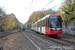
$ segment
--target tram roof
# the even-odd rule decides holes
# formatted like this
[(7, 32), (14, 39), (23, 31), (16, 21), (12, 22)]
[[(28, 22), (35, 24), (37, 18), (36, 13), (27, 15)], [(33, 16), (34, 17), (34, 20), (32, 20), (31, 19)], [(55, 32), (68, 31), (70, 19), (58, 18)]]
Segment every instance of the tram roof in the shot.
[(50, 15), (47, 15), (34, 23), (34, 24), (31, 25), (33, 25), (40, 21), (46, 18), (47, 17), (49, 17), (51, 15), (51, 16), (55, 15), (58, 16), (58, 14), (49, 14)]

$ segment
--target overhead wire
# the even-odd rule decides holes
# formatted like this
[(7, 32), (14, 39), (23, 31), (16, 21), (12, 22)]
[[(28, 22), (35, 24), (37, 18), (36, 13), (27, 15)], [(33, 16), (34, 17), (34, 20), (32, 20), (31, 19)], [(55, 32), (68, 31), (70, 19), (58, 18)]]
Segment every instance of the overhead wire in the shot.
[[(62, 4), (58, 4), (58, 5), (51, 7), (50, 9), (54, 8)], [(49, 9), (47, 8), (42, 8), (45, 9)]]
[[(37, 1), (38, 0), (36, 0), (34, 4), (33, 4), (31, 8), (29, 8), (26, 13), (30, 12), (28, 10), (31, 10)], [(48, 4), (44, 6), (45, 8), (47, 6), (55, 0), (51, 0)], [(33, 2), (33, 0), (32, 1), (29, 7), (30, 7)], [(43, 10), (44, 8), (41, 9)]]
[(46, 7), (47, 6), (55, 0), (51, 0), (46, 6), (43, 7)]
[(28, 9), (26, 13), (30, 12), (28, 10), (31, 10), (37, 1), (37, 0), (35, 2), (31, 7), (32, 2), (33, 4), (33, 0), (32, 0), (31, 4), (30, 3), (29, 9)]
[(32, 7), (31, 7), (32, 9), (35, 4), (36, 4), (37, 0), (36, 0)]
[[(51, 0), (48, 4), (44, 6), (45, 8), (47, 6), (55, 0)], [(41, 9), (43, 10), (44, 8)]]
[[(59, 5), (56, 5), (51, 8), (50, 9), (54, 8), (62, 4), (57, 4)], [(54, 0), (49, 3), (47, 5), (54, 1)], [(42, 10), (45, 9), (47, 8), (42, 8)]]
[[(33, 7), (36, 4), (37, 0), (35, 1), (35, 3), (33, 4), (33, 0), (32, 1), (30, 5), (29, 8), (26, 13), (28, 13)], [(44, 7), (48, 6), (50, 3), (52, 3), (54, 0), (52, 0), (47, 5), (44, 6), (42, 9), (42, 10), (45, 9)], [(59, 4), (51, 8), (53, 8), (57, 7)], [(33, 4), (33, 5), (32, 4)], [(32, 6), (31, 6), (32, 5)]]
[(27, 9), (26, 7), (27, 11), (26, 11), (27, 13), (29, 8), (30, 9), (29, 7), (31, 7), (31, 6), (33, 2), (33, 0), (32, 1), (30, 5)]

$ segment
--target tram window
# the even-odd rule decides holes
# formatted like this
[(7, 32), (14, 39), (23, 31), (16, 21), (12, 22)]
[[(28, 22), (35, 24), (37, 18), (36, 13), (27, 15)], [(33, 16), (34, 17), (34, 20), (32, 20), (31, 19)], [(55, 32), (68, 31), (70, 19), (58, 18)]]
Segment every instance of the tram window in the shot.
[(42, 27), (42, 19), (40, 22), (40, 27)]
[(49, 27), (49, 19), (50, 18), (46, 19), (46, 26)]
[(42, 28), (42, 19), (40, 25)]
[(47, 18), (46, 20), (46, 27), (47, 25)]
[(47, 20), (47, 28), (48, 26), (48, 18)]
[(39, 26), (39, 21), (38, 23), (38, 28)]
[(48, 28), (48, 20), (46, 18), (46, 25)]
[(42, 20), (42, 26), (45, 26), (45, 20)]
[(37, 28), (38, 26), (38, 21), (37, 23)]
[(39, 21), (39, 27), (41, 27), (41, 21)]
[(48, 19), (48, 28), (49, 26), (49, 17)]
[(45, 27), (46, 25), (46, 18), (45, 20)]
[(43, 20), (41, 20), (41, 25), (42, 27), (45, 26), (45, 21)]
[(34, 26), (35, 28), (35, 23)]
[(39, 22), (37, 22), (37, 26), (39, 27)]

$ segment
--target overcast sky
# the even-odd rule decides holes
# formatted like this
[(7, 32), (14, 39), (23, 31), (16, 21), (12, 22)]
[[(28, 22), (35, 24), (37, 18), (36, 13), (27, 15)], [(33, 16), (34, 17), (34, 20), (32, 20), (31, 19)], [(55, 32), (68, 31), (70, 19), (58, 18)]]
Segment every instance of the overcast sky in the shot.
[[(38, 11), (42, 10), (42, 8), (50, 9), (51, 7), (53, 10), (57, 10), (60, 5), (61, 5), (62, 1), (63, 0), (53, 0), (55, 1), (51, 0), (0, 0), (0, 6), (3, 7), (3, 8), (6, 12), (7, 14), (14, 13), (18, 19), (18, 20), (24, 24), (26, 21), (27, 23), (27, 21), (29, 17), (34, 11)], [(50, 1), (54, 1), (52, 2), (50, 3)], [(50, 4), (48, 4), (49, 2)], [(55, 7), (56, 5), (57, 7)], [(57, 6), (57, 5), (58, 5), (59, 6)]]

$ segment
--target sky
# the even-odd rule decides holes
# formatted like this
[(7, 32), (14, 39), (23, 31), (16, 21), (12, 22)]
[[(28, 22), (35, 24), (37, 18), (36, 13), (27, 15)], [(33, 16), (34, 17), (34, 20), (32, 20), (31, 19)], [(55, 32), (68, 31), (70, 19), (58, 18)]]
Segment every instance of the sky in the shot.
[[(2, 7), (4, 11), (8, 14), (13, 13), (15, 14), (16, 18), (18, 18), (19, 21), (23, 23), (23, 24), (27, 22), (30, 16), (34, 11), (38, 11), (42, 10), (46, 9), (50, 9), (50, 8), (56, 11), (56, 9), (57, 11), (59, 6), (60, 8), (62, 1), (63, 0), (0, 0), (0, 7)], [(52, 1), (54, 2), (51, 2)], [(58, 6), (57, 7), (57, 5), (58, 5)], [(56, 6), (56, 7), (55, 8), (55, 6)], [(43, 9), (43, 8), (44, 8), (45, 9)]]

